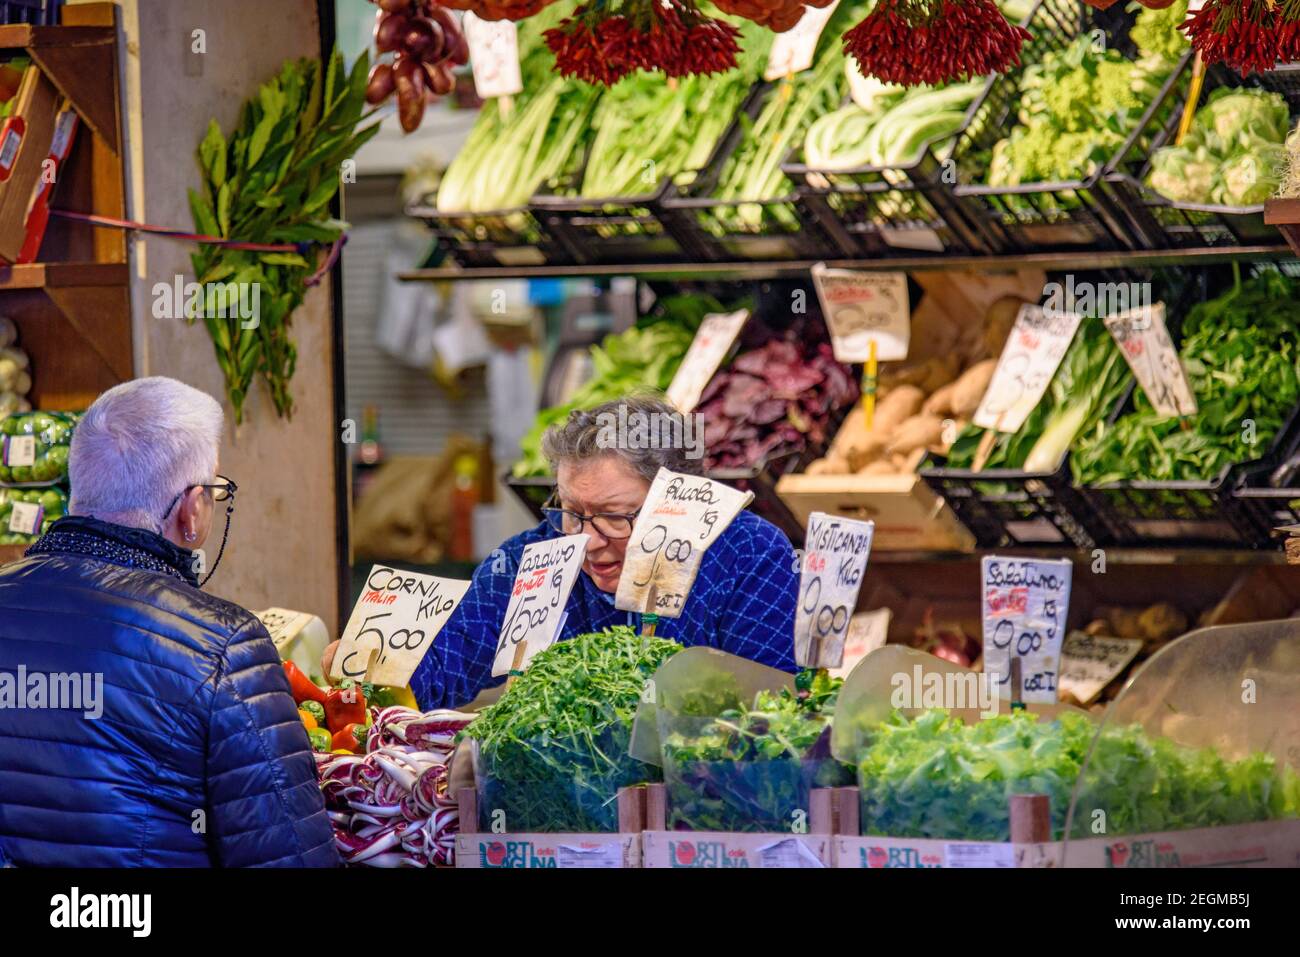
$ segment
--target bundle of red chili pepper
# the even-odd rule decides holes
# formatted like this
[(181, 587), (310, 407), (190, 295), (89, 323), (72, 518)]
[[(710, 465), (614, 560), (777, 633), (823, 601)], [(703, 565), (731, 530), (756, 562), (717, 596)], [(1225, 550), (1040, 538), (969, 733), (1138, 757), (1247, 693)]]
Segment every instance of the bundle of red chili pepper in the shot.
[(1290, 62), (1300, 57), (1300, 3), (1277, 4), (1269, 0), (1210, 0), (1200, 10), (1180, 27), (1206, 63), (1222, 63), (1242, 73), (1263, 72), (1273, 69), (1278, 62)]
[(722, 72), (736, 67), (739, 31), (731, 24), (705, 16), (691, 0), (598, 0), (578, 7), (571, 16), (543, 35), (555, 57), (557, 69), (562, 75), (609, 86), (636, 70), (660, 71), (671, 77)]
[(1020, 52), (1024, 42), (1033, 37), (1027, 30), (1008, 21), (992, 0), (880, 0), (871, 13), (843, 36), (844, 52), (855, 59), (862, 73), (888, 82), (904, 84), (938, 84), (1007, 70), (1020, 63)]

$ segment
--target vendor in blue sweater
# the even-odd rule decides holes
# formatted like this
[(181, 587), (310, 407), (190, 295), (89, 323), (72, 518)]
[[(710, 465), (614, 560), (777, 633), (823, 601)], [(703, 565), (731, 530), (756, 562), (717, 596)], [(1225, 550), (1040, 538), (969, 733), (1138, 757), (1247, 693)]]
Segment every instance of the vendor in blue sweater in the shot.
[[(584, 412), (577, 412), (545, 433), (542, 446), (558, 482), (543, 523), (506, 541), (475, 572), (471, 586), (412, 677), (411, 688), (422, 709), (463, 706), (485, 688), (505, 680), (490, 675), (498, 640), (523, 549), (530, 543), (582, 531), (590, 537), (582, 572), (568, 599), (560, 640), (622, 624), (640, 628), (640, 614), (618, 610), (613, 604), (632, 527), (658, 470), (696, 471), (683, 448), (630, 449), (601, 440), (601, 424), (623, 406), (630, 421), (635, 413), (658, 416), (648, 422), (666, 422), (678, 412), (657, 398), (633, 396)], [(786, 671), (793, 671), (793, 623), (798, 587), (797, 563), (790, 540), (770, 522), (743, 510), (708, 549), (679, 618), (661, 618), (656, 633), (687, 646), (706, 645)], [(327, 675), (335, 644), (326, 650), (325, 671)]]

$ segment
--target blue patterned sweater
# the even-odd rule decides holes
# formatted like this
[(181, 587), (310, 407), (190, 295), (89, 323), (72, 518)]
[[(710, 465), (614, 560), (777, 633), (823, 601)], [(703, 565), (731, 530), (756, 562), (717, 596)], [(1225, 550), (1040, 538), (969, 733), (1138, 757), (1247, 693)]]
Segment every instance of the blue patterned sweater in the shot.
[[(687, 646), (706, 645), (786, 671), (794, 671), (793, 626), (798, 587), (797, 561), (790, 540), (773, 524), (747, 511), (742, 511), (705, 554), (696, 580), (678, 619), (661, 618), (655, 633)], [(410, 680), (411, 687), (422, 709), (465, 705), (483, 689), (503, 681), (490, 675), (496, 647), (523, 549), (531, 543), (558, 536), (545, 522), (508, 540), (475, 570), (470, 588)], [(640, 614), (615, 609), (613, 595), (599, 590), (587, 574), (580, 574), (568, 601), (560, 640), (624, 623), (640, 627)]]

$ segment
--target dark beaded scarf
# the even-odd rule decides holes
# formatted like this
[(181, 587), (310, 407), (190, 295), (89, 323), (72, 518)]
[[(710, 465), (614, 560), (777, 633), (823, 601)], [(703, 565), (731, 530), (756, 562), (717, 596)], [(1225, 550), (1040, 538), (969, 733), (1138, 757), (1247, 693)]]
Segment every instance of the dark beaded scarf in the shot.
[(117, 525), (84, 516), (67, 516), (53, 523), (47, 533), (26, 551), (27, 556), (66, 554), (81, 555), (124, 567), (147, 570), (165, 574), (196, 587), (199, 581), (193, 570), (193, 552), (179, 547), (159, 535), (145, 530)]

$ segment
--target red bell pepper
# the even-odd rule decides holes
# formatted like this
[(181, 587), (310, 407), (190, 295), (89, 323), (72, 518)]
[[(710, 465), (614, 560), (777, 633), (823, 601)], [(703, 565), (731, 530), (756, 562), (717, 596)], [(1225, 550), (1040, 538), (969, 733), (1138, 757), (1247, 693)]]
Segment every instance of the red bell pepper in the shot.
[(291, 661), (284, 661), (283, 666), (290, 685), (291, 694), (296, 704), (308, 700), (315, 701), (324, 705), (327, 699), (327, 692), (318, 686)]
[(364, 725), (366, 721), (366, 702), (364, 694), (360, 686), (354, 684), (350, 686), (330, 689), (325, 695), (324, 705), (328, 729), (335, 734), (342, 731), (348, 725), (356, 723)]
[(350, 723), (346, 727), (334, 734), (331, 743), (332, 749), (337, 750), (341, 749), (356, 752), (364, 751), (369, 729), (362, 723)]

